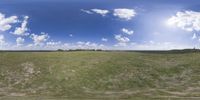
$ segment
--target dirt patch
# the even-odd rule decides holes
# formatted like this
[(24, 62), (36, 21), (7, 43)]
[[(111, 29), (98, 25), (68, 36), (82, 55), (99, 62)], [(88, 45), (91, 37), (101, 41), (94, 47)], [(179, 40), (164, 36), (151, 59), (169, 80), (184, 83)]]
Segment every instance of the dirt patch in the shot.
[(34, 75), (36, 75), (40, 73), (40, 72), (41, 71), (36, 69), (34, 64), (30, 62), (25, 62), (27, 63), (22, 63), (21, 65), (23, 68), (23, 72), (25, 73), (23, 73), (26, 78), (30, 78)]
[(10, 93), (9, 96), (25, 96), (27, 94), (23, 93)]

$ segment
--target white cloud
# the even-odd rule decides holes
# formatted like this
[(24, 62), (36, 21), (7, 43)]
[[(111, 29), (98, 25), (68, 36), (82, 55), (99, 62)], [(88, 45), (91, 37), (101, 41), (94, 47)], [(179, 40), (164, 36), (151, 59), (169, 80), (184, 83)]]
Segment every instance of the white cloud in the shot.
[(18, 37), (16, 40), (17, 46), (19, 46), (23, 45), (24, 41), (25, 41), (22, 37)]
[[(114, 9), (113, 15), (121, 19), (127, 20), (131, 20), (134, 16), (135, 18), (136, 12), (134, 9), (121, 8), (117, 8), (119, 9)], [(94, 8), (96, 9), (84, 10), (86, 9), (81, 9), (82, 12), (89, 14), (96, 14), (94, 13), (99, 14), (102, 16), (106, 16), (110, 11), (105, 9), (98, 9)]]
[(46, 33), (42, 32), (41, 33), (40, 35), (32, 34), (31, 34), (30, 38), (33, 39), (34, 44), (37, 45), (42, 45), (43, 43), (43, 42), (47, 41), (50, 36)]
[(78, 43), (77, 41), (77, 46), (80, 48), (96, 48), (97, 46), (97, 44), (96, 43), (92, 43), (88, 41), (89, 42), (85, 42), (79, 41)]
[(107, 38), (103, 38), (101, 39), (103, 42), (107, 42), (109, 40)]
[(106, 46), (102, 44), (99, 44), (94, 42), (86, 41), (88, 42), (80, 41), (76, 43), (67, 43), (63, 44), (62, 48), (63, 47), (65, 49), (106, 49)]
[(136, 50), (167, 50), (178, 49), (193, 48), (191, 45), (185, 44), (176, 43), (168, 42), (160, 42), (150, 41), (148, 42), (139, 44), (137, 43), (132, 43), (130, 48)]
[(119, 18), (126, 20), (130, 20), (136, 15), (136, 11), (133, 9), (121, 8), (117, 8), (119, 9), (114, 9), (114, 11), (113, 15)]
[(0, 31), (6, 31), (10, 29), (12, 26), (10, 25), (18, 22), (17, 18), (19, 17), (15, 16), (11, 16), (6, 18), (4, 14), (0, 13)]
[(186, 12), (177, 12), (175, 16), (172, 16), (172, 17), (168, 19), (167, 24), (168, 22), (168, 25), (177, 27), (187, 31), (200, 31), (200, 12), (188, 11), (184, 11)]
[[(129, 42), (125, 43), (121, 42), (118, 43), (113, 46), (110, 46), (108, 47), (102, 44), (100, 44), (93, 42), (87, 42), (81, 41), (74, 43), (62, 43), (59, 41), (51, 41), (46, 43), (45, 44), (45, 45), (38, 46), (34, 44), (23, 45), (19, 46), (13, 45), (15, 46), (10, 45), (3, 48), (1, 49), (17, 50), (54, 50), (61, 49), (65, 50), (72, 49), (96, 49), (113, 50), (165, 50), (178, 49), (193, 48), (194, 46), (194, 45), (186, 44), (181, 44), (169, 42), (160, 42), (150, 41), (141, 43)], [(199, 47), (199, 45), (195, 45), (196, 46), (194, 47)], [(1, 48), (1, 44), (0, 47)]]
[(11, 34), (22, 36), (29, 35), (29, 33), (27, 33), (28, 29), (27, 26), (28, 22), (28, 18), (30, 17), (26, 16), (25, 15), (23, 22), (21, 23), (21, 27), (16, 27), (14, 32)]
[(56, 42), (54, 41), (49, 41), (51, 42), (47, 42), (46, 45), (48, 47), (53, 47), (61, 45), (61, 41)]
[(35, 45), (31, 44), (29, 44), (25, 47), (33, 47)]
[(155, 44), (155, 42), (151, 40), (151, 41), (148, 42), (151, 44)]
[(115, 35), (115, 39), (119, 42), (113, 46), (127, 46), (127, 43), (131, 41), (130, 40), (128, 37), (123, 36), (119, 34), (120, 35)]
[(131, 35), (135, 32), (133, 30), (129, 30), (125, 28), (122, 28), (121, 31), (129, 35)]
[(89, 14), (93, 14), (94, 13), (88, 10), (81, 9), (82, 12)]
[(91, 9), (91, 11), (92, 11), (103, 16), (107, 16), (105, 15), (109, 13), (109, 11), (108, 10), (98, 9)]
[(51, 42), (47, 42), (45, 46), (44, 45), (40, 47), (36, 47), (35, 45), (31, 44), (30, 43), (29, 48), (27, 45), (27, 48), (41, 49), (46, 50), (50, 50), (48, 49), (52, 50), (63, 49), (63, 50), (74, 49), (106, 49), (106, 46), (102, 45), (104, 44), (99, 44), (94, 42), (86, 41), (88, 42), (80, 41), (73, 43), (61, 43), (61, 41), (56, 42), (54, 41), (49, 41)]
[(127, 43), (120, 42), (114, 45), (116, 47), (123, 47), (127, 46)]
[(194, 33), (192, 37), (193, 40), (197, 38), (197, 35)]
[(75, 49), (101, 49), (105, 47), (103, 44), (94, 43), (87, 41), (89, 42), (78, 41), (80, 42), (75, 43), (77, 44), (72, 44), (71, 47)]
[[(180, 49), (193, 48), (194, 46), (195, 45), (187, 44), (178, 43), (170, 42), (161, 42), (151, 41), (147, 41), (145, 42), (139, 43), (133, 42), (125, 43), (121, 43), (115, 44), (113, 48), (111, 49), (122, 50), (165, 50)], [(198, 45), (197, 47), (199, 47)]]
[(129, 42), (131, 40), (129, 38), (121, 35), (115, 35), (115, 38), (118, 42), (123, 43)]
[[(115, 39), (117, 40), (117, 44), (113, 45), (116, 47), (119, 47), (124, 46), (122, 47), (128, 46), (128, 45), (130, 41), (129, 37), (125, 36), (122, 35), (124, 34), (117, 34), (119, 35), (115, 35)], [(133, 30), (129, 30), (125, 28), (122, 28), (121, 31), (126, 34), (131, 35), (135, 32)]]
[(101, 9), (93, 9), (87, 10), (81, 9), (81, 11), (86, 13), (89, 14), (95, 14), (93, 13), (100, 14), (102, 16), (106, 16), (109, 12), (109, 10)]
[(73, 37), (73, 34), (69, 34), (70, 37)]
[(49, 49), (47, 50), (52, 49), (50, 50), (54, 49), (52, 50), (61, 49), (65, 49), (63, 48), (67, 45), (65, 44), (64, 44), (60, 41), (56, 41), (50, 40), (52, 41), (47, 42), (45, 46), (42, 48)]
[(5, 40), (4, 35), (1, 35), (0, 33), (0, 46), (4, 46), (6, 44)]

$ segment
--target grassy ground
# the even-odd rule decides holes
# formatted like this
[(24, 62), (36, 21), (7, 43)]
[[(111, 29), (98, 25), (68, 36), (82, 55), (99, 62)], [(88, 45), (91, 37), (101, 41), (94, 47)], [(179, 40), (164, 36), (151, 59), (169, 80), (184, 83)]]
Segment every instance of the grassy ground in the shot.
[(91, 99), (106, 99), (110, 100), (125, 99), (144, 100), (167, 100), (171, 99), (176, 100), (193, 100), (191, 99), (200, 100), (200, 53), (196, 52), (184, 53), (174, 53), (168, 52), (164, 53), (138, 52), (96, 52), (88, 51), (80, 52), (0, 52), (0, 100), (63, 100), (67, 98), (71, 100), (76, 99), (86, 100)]

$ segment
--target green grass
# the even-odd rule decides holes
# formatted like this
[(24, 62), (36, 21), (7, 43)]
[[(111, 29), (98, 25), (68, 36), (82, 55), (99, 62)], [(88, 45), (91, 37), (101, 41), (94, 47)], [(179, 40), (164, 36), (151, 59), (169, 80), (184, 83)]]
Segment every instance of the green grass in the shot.
[(115, 100), (119, 99), (150, 100), (169, 100), (169, 98), (176, 100), (200, 99), (200, 53), (196, 52), (184, 53), (174, 53), (168, 52), (164, 53), (132, 52), (97, 52), (87, 51), (81, 52), (0, 52), (0, 100), (34, 100), (40, 98), (47, 100), (65, 100), (62, 98), (87, 100), (88, 99), (109, 99)]

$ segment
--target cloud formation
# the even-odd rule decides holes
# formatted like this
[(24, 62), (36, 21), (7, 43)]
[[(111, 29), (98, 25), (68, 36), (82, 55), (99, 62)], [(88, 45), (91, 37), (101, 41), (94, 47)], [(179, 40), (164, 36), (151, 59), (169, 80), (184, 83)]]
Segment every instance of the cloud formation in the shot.
[(148, 41), (149, 42), (139, 43), (131, 43), (130, 46), (132, 47), (128, 47), (129, 49), (140, 50), (167, 50), (178, 49), (191, 48), (192, 46), (187, 44), (183, 44), (170, 42), (162, 42)]
[(131, 20), (136, 14), (136, 11), (133, 9), (121, 8), (117, 8), (119, 9), (114, 9), (114, 11), (113, 15), (121, 19), (127, 20)]
[(53, 47), (61, 45), (61, 41), (56, 42), (54, 41), (50, 41), (46, 43), (46, 46), (49, 47)]
[(103, 16), (107, 16), (105, 15), (109, 13), (109, 11), (108, 10), (98, 9), (91, 9), (91, 11), (92, 11)]
[(125, 28), (122, 28), (121, 31), (126, 34), (131, 35), (135, 32), (133, 30), (129, 30)]
[(81, 49), (100, 49), (104, 47), (104, 45), (102, 44), (93, 43), (89, 41), (86, 42), (80, 41), (75, 44), (72, 45), (76, 47), (73, 48), (75, 48), (78, 49), (76, 48)]
[(23, 22), (21, 23), (21, 27), (16, 27), (14, 32), (12, 34), (16, 35), (23, 36), (29, 35), (29, 33), (27, 33), (28, 30), (27, 26), (28, 22), (28, 18), (30, 17), (26, 16), (25, 15)]
[(121, 35), (115, 35), (115, 39), (119, 42), (124, 43), (129, 42), (131, 40), (129, 38)]
[(40, 35), (35, 34), (31, 34), (30, 38), (33, 40), (35, 46), (36, 45), (42, 45), (43, 43), (43, 42), (47, 41), (50, 36), (46, 33), (42, 32), (41, 33)]
[(81, 9), (81, 11), (86, 13), (89, 14), (94, 14), (94, 13), (98, 14), (102, 16), (106, 16), (109, 12), (109, 10), (101, 9), (95, 9), (97, 8), (88, 10)]
[(103, 42), (107, 42), (109, 40), (107, 38), (103, 38), (101, 39)]
[(118, 43), (113, 46), (127, 46), (127, 43), (131, 40), (127, 37), (123, 36), (119, 34), (120, 35), (115, 35), (115, 39), (116, 39)]
[(194, 33), (192, 37), (193, 40), (197, 38), (197, 35)]
[(69, 34), (70, 37), (73, 37), (73, 34)]
[(5, 35), (1, 35), (0, 33), (0, 46), (2, 46), (6, 44), (4, 36)]
[(4, 14), (0, 13), (0, 31), (5, 31), (9, 30), (12, 26), (11, 24), (17, 23), (18, 21), (18, 17), (16, 16), (11, 16), (6, 18)]
[(93, 12), (89, 10), (81, 9), (82, 12), (89, 14), (93, 14)]
[[(128, 20), (127, 21), (132, 19), (134, 16), (135, 18), (136, 12), (134, 9), (120, 8), (116, 8), (118, 9), (114, 9), (113, 13), (112, 11), (113, 15), (114, 16), (124, 20)], [(96, 14), (94, 13), (99, 14), (102, 16), (106, 16), (109, 12), (110, 14), (110, 11), (105, 9), (98, 9), (94, 8), (96, 9), (84, 10), (86, 9), (81, 9), (82, 12), (89, 14)]]
[(189, 11), (185, 11), (183, 12), (177, 12), (175, 16), (172, 16), (172, 17), (168, 19), (167, 23), (172, 26), (172, 25), (176, 27), (180, 28), (184, 30), (192, 32), (190, 31), (200, 31), (200, 12)]
[(24, 41), (25, 41), (24, 38), (20, 37), (19, 36), (16, 40), (17, 46), (19, 46), (23, 45)]

